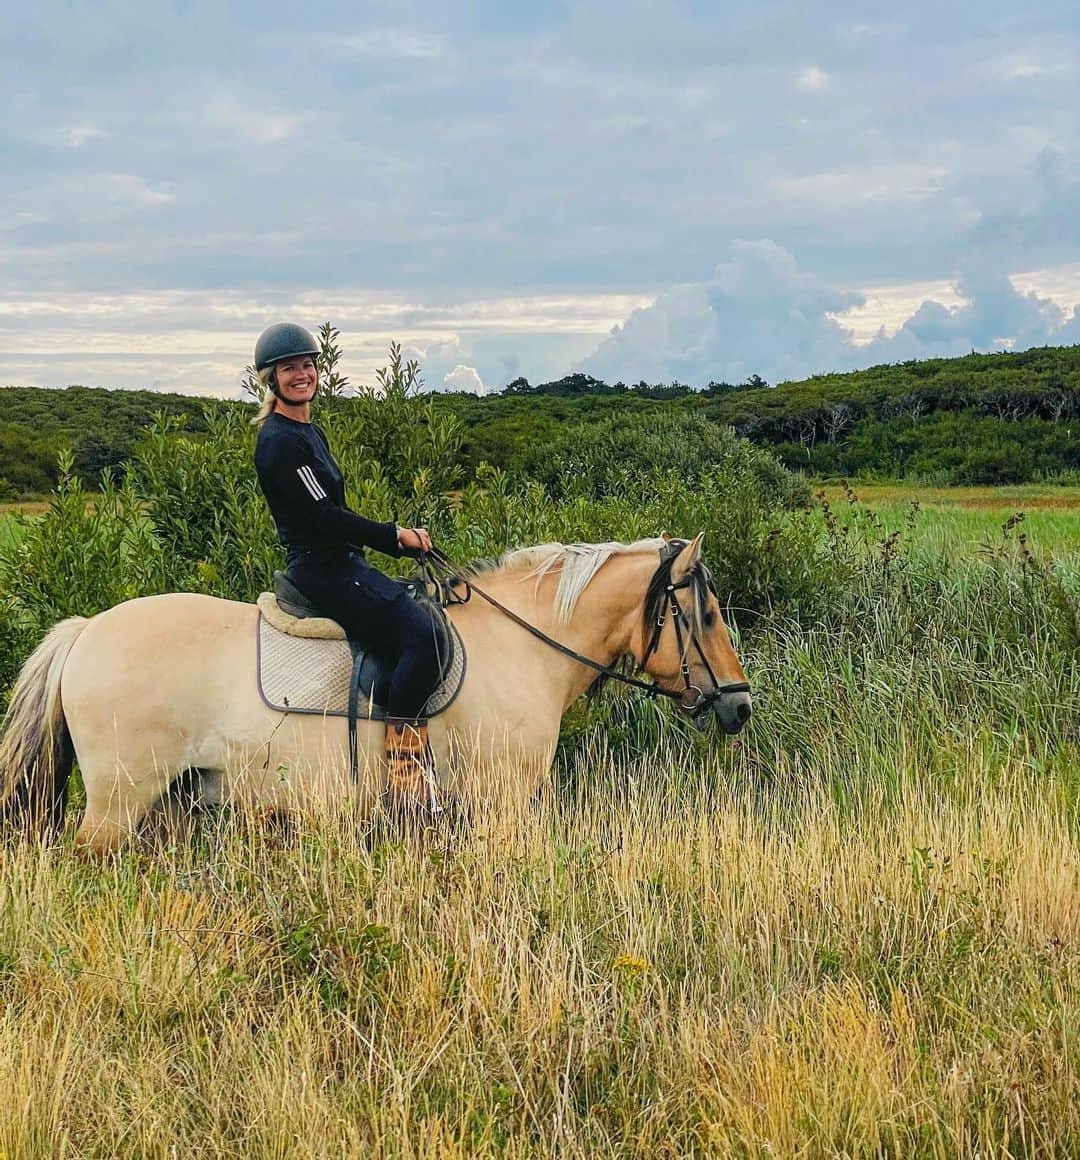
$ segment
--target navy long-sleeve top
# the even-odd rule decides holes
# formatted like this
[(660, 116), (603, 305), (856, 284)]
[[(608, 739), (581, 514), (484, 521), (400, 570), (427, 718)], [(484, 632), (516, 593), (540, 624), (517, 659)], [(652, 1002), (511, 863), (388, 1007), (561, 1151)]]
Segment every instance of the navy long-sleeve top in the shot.
[(294, 421), (276, 411), (271, 413), (258, 433), (254, 457), (258, 479), (290, 562), (301, 556), (318, 556), (330, 562), (341, 558), (346, 549), (370, 547), (393, 557), (402, 555), (397, 543), (398, 529), (396, 523), (374, 521), (350, 511), (345, 504), (343, 476), (331, 454), (325, 434), (316, 424)]

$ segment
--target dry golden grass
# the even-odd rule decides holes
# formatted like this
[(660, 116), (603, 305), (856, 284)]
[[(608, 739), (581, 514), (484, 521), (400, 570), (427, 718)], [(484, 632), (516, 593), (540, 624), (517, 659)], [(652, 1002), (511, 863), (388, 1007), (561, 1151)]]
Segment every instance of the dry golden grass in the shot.
[[(1039, 511), (1080, 512), (1080, 488), (1075, 485), (1035, 484), (992, 486), (959, 486), (937, 487), (906, 483), (884, 483), (857, 481), (852, 486), (862, 502), (872, 507), (917, 501), (925, 508), (968, 509), (1011, 512), (1017, 510), (1032, 512)], [(831, 502), (840, 503), (847, 498), (847, 488), (841, 485), (825, 484), (814, 489), (824, 492)]]
[(672, 753), (619, 773), (602, 752), (587, 760), (576, 795), (550, 793), (521, 828), (415, 845), (360, 843), (346, 819), (306, 823), (290, 838), (225, 818), (206, 824), (193, 846), (132, 854), (108, 868), (78, 864), (68, 850), (9, 849), (0, 858), (0, 1151), (8, 1157), (95, 1156), (971, 1155), (1073, 1153), (1080, 1145), (1078, 1037), (1080, 866), (1070, 777), (1018, 756), (1002, 765), (972, 745), (952, 782), (932, 784), (898, 752), (888, 777), (867, 769), (859, 801), (844, 800), (781, 753), (771, 783), (753, 788), (752, 768), (736, 753), (689, 784)]

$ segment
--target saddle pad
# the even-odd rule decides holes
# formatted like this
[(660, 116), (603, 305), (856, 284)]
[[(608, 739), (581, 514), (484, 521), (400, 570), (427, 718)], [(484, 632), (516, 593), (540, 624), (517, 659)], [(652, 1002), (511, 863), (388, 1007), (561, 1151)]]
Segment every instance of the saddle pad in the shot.
[[(350, 679), (353, 671), (353, 652), (348, 641), (341, 639), (312, 639), (293, 636), (277, 630), (260, 613), (257, 634), (257, 678), (260, 695), (268, 707), (278, 711), (347, 717)], [(429, 699), (424, 716), (433, 717), (447, 709), (459, 692), (465, 676), (466, 660), (464, 645), (455, 627), (447, 621), (453, 640), (449, 670)], [(384, 667), (369, 653), (361, 659), (361, 690), (357, 715), (359, 719), (382, 720), (386, 715), (386, 707), (377, 703), (378, 690), (384, 683)]]

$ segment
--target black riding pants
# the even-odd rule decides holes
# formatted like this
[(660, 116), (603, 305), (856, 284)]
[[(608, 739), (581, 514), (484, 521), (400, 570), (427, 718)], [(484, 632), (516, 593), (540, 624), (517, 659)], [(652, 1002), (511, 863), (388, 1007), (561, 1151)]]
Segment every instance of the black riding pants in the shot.
[(346, 633), (378, 657), (390, 670), (385, 704), (390, 717), (418, 718), (440, 678), (440, 659), (446, 647), (432, 613), (408, 595), (401, 584), (385, 576), (359, 555), (351, 553), (337, 560), (308, 556), (291, 559), (287, 566), (287, 576), (306, 596), (346, 629)]

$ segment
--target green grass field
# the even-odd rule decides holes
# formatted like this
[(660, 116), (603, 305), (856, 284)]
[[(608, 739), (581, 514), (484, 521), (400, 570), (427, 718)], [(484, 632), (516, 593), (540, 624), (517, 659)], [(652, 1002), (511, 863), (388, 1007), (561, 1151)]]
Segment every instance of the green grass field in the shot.
[[(857, 506), (871, 509), (889, 531), (908, 528), (916, 546), (959, 560), (1003, 543), (1003, 525), (1020, 512), (1024, 518), (1009, 531), (1013, 540), (1024, 533), (1031, 548), (1062, 560), (1080, 554), (1080, 486), (1059, 487), (1032, 485), (1008, 487), (934, 488), (856, 483), (850, 489), (860, 503), (854, 508), (845, 489), (834, 485), (813, 488), (815, 494), (823, 493), (841, 520), (858, 519)], [(912, 524), (912, 503), (919, 503), (919, 511)]]
[[(856, 483), (851, 490), (861, 506), (872, 509), (888, 531), (911, 526), (911, 507), (916, 501), (921, 508), (912, 528), (917, 545), (958, 558), (1002, 541), (1002, 526), (1017, 513), (1025, 515), (1012, 534), (1026, 534), (1032, 547), (1060, 558), (1080, 553), (1080, 486), (1025, 485), (1005, 487), (927, 488), (905, 485)], [(12, 536), (12, 512), (33, 513), (46, 507), (44, 500), (15, 504), (0, 504), (0, 545)], [(815, 495), (823, 493), (840, 518), (852, 518), (848, 491), (833, 484), (813, 487)]]

